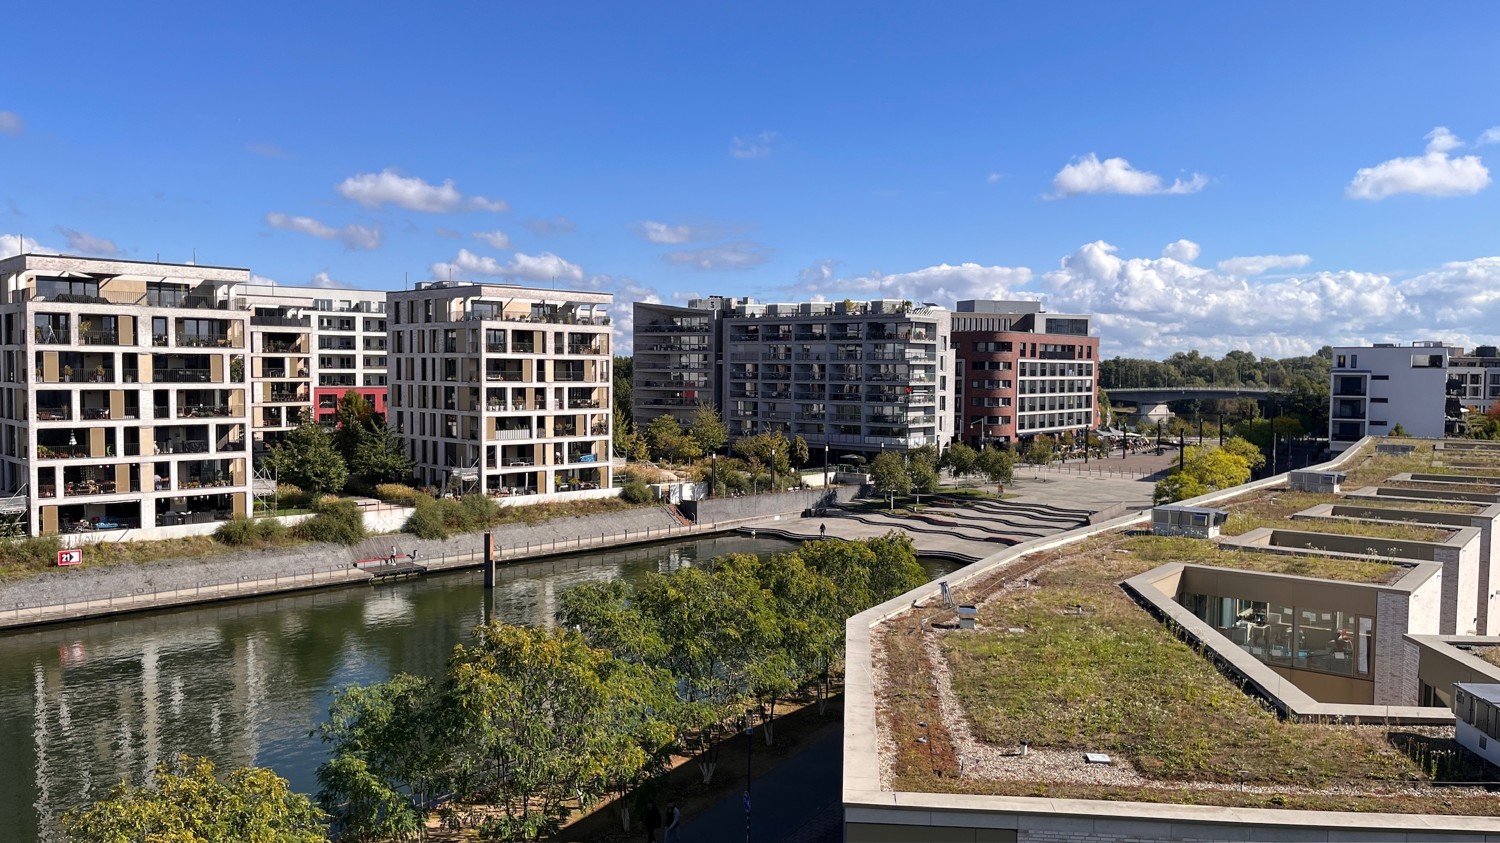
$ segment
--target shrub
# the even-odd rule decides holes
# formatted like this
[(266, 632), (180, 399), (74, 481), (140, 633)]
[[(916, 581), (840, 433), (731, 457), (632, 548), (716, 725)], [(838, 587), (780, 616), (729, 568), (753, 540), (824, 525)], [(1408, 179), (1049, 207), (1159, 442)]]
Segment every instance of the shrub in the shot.
[(365, 537), (363, 517), (358, 507), (352, 500), (324, 500), (319, 502), (313, 517), (297, 525), (294, 533), (303, 540), (353, 545)]
[(8, 562), (55, 565), (57, 551), (63, 549), (60, 541), (56, 536), (22, 538), (0, 546), (4, 548), (1, 552)]
[(282, 541), (287, 538), (289, 531), (285, 524), (274, 518), (265, 518), (256, 521), (258, 537), (262, 542), (273, 543)]
[(653, 497), (650, 488), (638, 480), (633, 480), (622, 487), (621, 498), (630, 504), (641, 504), (650, 502)]
[(438, 540), (448, 538), (450, 534), (444, 521), (442, 510), (437, 501), (426, 495), (419, 495), (414, 499), (415, 510), (402, 527), (402, 531), (424, 539)]
[(258, 539), (257, 523), (252, 519), (241, 516), (237, 516), (222, 524), (215, 532), (213, 537), (221, 543), (237, 547), (252, 544)]
[(465, 515), (465, 530), (472, 530), (484, 529), (492, 525), (497, 521), (499, 506), (485, 494), (471, 494), (466, 496), (458, 503)]
[(311, 497), (308, 493), (299, 487), (291, 484), (278, 484), (276, 490), (279, 506), (286, 508), (303, 508), (309, 505)]
[(408, 485), (396, 483), (377, 484), (374, 489), (374, 497), (384, 502), (407, 506), (413, 506), (418, 492)]

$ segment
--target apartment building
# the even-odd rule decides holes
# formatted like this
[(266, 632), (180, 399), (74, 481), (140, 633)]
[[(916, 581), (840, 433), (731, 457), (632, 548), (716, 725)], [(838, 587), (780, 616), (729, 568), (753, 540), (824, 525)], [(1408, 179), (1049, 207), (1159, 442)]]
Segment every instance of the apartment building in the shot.
[[(765, 304), (738, 299), (720, 319), (724, 359), (721, 370), (723, 416), (731, 439), (777, 430), (789, 437), (801, 435), (814, 450), (826, 445), (836, 457), (848, 452), (869, 456), (883, 449), (905, 450), (930, 444), (941, 446), (951, 437), (953, 352), (950, 346), (950, 311), (933, 305), (890, 300)], [(638, 325), (635, 341), (642, 343)]]
[(246, 360), (251, 313), (231, 307), (232, 290), (250, 280), (247, 269), (25, 254), (0, 261), (0, 492), (25, 511), (13, 524), (34, 536), (86, 531), (139, 530), (221, 521), (250, 512), (249, 432), (250, 423)]
[(1097, 393), (1099, 337), (1090, 336), (1091, 320), (1087, 315), (1044, 313), (1040, 302), (1031, 301), (960, 300), (952, 317), (952, 337), (957, 358), (955, 365), (955, 438), (972, 446), (1026, 440), (1036, 435), (1093, 429), (1099, 424), (1095, 403)]
[(1472, 353), (1455, 352), (1448, 360), (1450, 394), (1457, 398), (1463, 409), (1468, 410), (1470, 414), (1483, 414), (1500, 401), (1500, 350), (1495, 346), (1477, 346)]
[(420, 482), (447, 490), (484, 492), (499, 495), (569, 492), (609, 487), (612, 394), (610, 294), (540, 290), (514, 286), (461, 282), (429, 282), (408, 291), (389, 293), (390, 391), (388, 422), (403, 436)]
[(234, 290), (235, 307), (251, 313), (250, 351), (253, 439), (257, 455), (279, 442), (303, 421), (331, 422), (339, 399), (351, 389), (366, 397), (378, 414), (385, 414), (387, 396), (386, 365), (386, 292), (378, 291), (248, 284)]
[[(682, 424), (688, 423), (694, 410), (701, 404), (710, 404), (722, 409), (725, 402), (721, 390), (722, 380), (719, 374), (723, 362), (721, 319), (737, 304), (736, 300), (716, 296), (689, 301), (686, 307), (636, 301), (633, 306), (633, 362), (632, 389), (633, 417), (637, 428), (643, 428), (659, 415), (671, 414)], [(743, 298), (738, 303), (749, 303)]]
[(1450, 361), (1463, 350), (1440, 342), (1416, 342), (1407, 347), (1393, 343), (1362, 347), (1334, 347), (1330, 391), (1330, 450), (1340, 453), (1366, 435), (1386, 436), (1399, 424), (1411, 436), (1440, 438), (1462, 415), (1458, 402), (1449, 400)]

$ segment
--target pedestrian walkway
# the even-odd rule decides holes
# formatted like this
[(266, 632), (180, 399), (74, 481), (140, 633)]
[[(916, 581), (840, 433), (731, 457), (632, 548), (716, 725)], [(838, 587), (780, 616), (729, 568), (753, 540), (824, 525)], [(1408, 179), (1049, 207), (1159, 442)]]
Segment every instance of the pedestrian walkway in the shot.
[[(752, 775), (750, 841), (755, 843), (836, 843), (842, 839), (842, 730), (836, 729), (764, 775)], [(696, 816), (684, 816), (682, 840), (686, 843), (720, 843), (745, 839), (746, 823), (743, 793), (735, 793), (720, 800)]]

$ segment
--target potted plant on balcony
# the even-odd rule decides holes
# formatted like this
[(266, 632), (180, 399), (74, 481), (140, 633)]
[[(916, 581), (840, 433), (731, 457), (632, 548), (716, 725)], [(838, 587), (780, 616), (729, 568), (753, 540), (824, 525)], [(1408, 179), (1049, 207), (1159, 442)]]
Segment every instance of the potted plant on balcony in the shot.
[(92, 374), (94, 382), (101, 383), (105, 381), (106, 373), (105, 367), (101, 364), (98, 364), (94, 369)]
[(63, 380), (71, 382), (74, 374), (73, 366), (69, 365), (65, 365), (62, 370)]

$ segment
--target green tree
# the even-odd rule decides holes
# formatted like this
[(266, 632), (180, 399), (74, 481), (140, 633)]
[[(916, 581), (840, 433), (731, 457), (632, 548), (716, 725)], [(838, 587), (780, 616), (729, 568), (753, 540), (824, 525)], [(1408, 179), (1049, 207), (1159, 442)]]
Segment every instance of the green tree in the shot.
[(790, 471), (792, 452), (791, 445), (780, 431), (772, 431), (743, 437), (735, 441), (732, 449), (747, 461), (756, 462), (763, 466), (770, 466), (774, 460), (776, 470), (781, 477), (786, 477)]
[(612, 445), (615, 454), (631, 461), (644, 461), (650, 459), (650, 451), (645, 439), (630, 421), (628, 416), (621, 414), (617, 408), (613, 415)]
[(131, 841), (160, 841), (166, 843), (311, 843), (324, 840), (324, 816), (306, 796), (292, 792), (286, 780), (263, 768), (241, 767), (220, 778), (209, 760), (182, 755), (172, 762), (158, 763), (152, 784), (137, 788), (122, 782), (106, 797), (87, 808), (71, 810), (62, 818), (62, 827), (72, 843), (127, 843)]
[(1267, 460), (1263, 452), (1248, 441), (1236, 435), (1227, 439), (1223, 446), (1224, 450), (1245, 460), (1247, 464), (1252, 470), (1263, 467)]
[(613, 381), (612, 385), (613, 401), (613, 411), (618, 419), (622, 419), (628, 427), (635, 430), (635, 421), (633, 411), (633, 357), (613, 356)]
[(940, 477), (935, 467), (929, 462), (918, 460), (913, 463), (910, 474), (913, 491), (922, 494), (936, 494), (940, 487)]
[(1248, 449), (1254, 450), (1250, 444), (1236, 445), (1232, 451), (1227, 444), (1225, 448), (1188, 446), (1184, 451), (1182, 468), (1157, 483), (1153, 497), (1156, 503), (1170, 502), (1194, 497), (1212, 491), (1244, 484), (1251, 476), (1251, 462), (1243, 453)]
[(716, 407), (710, 403), (697, 405), (688, 422), (686, 433), (697, 445), (700, 454), (714, 453), (722, 449), (728, 440), (728, 431)]
[(899, 495), (906, 495), (911, 491), (912, 478), (902, 457), (894, 452), (882, 451), (871, 464), (871, 480), (876, 489), (882, 493), (894, 492)]
[(977, 470), (979, 453), (972, 448), (962, 442), (954, 442), (944, 453), (942, 460), (943, 466), (947, 468), (955, 478), (963, 478), (973, 474)]
[(566, 630), (522, 627), (492, 622), (476, 628), (473, 645), (456, 647), (447, 671), (463, 743), (447, 748), (463, 775), (467, 793), (483, 794), (499, 811), (480, 831), (506, 839), (530, 840), (556, 834), (576, 801), (597, 799), (637, 776), (664, 755), (676, 737), (672, 725), (652, 714), (656, 691), (640, 670), (587, 643), (581, 634)]
[(1049, 465), (1056, 454), (1055, 441), (1049, 436), (1043, 434), (1033, 437), (1026, 450), (1026, 461), (1033, 465)]
[(984, 474), (989, 481), (995, 483), (1004, 483), (1011, 482), (1013, 478), (1015, 458), (1011, 450), (990, 445), (977, 455), (975, 467), (979, 471)]
[(370, 432), (359, 443), (347, 464), (350, 474), (358, 477), (361, 484), (367, 488), (386, 483), (406, 483), (413, 475), (413, 461), (408, 457), (402, 439), (382, 425)]
[(318, 767), (319, 803), (336, 820), (341, 840), (361, 842), (414, 839), (424, 826), (426, 806), (448, 786), (446, 747), (461, 738), (444, 730), (451, 721), (451, 710), (435, 685), (427, 678), (403, 674), (367, 687), (349, 686), (336, 690), (327, 721), (318, 728), (322, 739), (330, 745), (330, 758)]
[(289, 483), (315, 494), (336, 492), (344, 488), (348, 475), (347, 466), (335, 447), (332, 435), (321, 425), (311, 423), (301, 425), (290, 432), (282, 444), (271, 449), (264, 462), (274, 472), (279, 483)]
[(702, 455), (702, 451), (694, 439), (685, 433), (676, 418), (668, 413), (663, 413), (649, 422), (643, 432), (652, 459), (668, 461), (673, 463), (690, 461)]
[(790, 441), (790, 461), (793, 466), (800, 469), (807, 465), (811, 456), (808, 444), (802, 435), (798, 434)]

